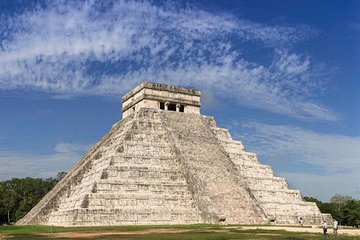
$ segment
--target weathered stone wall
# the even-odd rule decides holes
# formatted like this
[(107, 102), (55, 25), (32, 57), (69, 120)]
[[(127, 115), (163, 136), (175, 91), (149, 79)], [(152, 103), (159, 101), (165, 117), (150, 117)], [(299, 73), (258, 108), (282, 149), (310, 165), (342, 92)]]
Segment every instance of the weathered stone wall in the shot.
[(300, 218), (304, 219), (304, 224), (321, 224), (322, 216), (316, 204), (304, 201), (300, 193), (301, 191), (289, 189), (286, 180), (283, 178), (274, 176), (274, 174), (270, 166), (260, 164), (257, 154), (253, 153), (247, 152), (241, 142), (233, 140), (228, 130), (226, 129), (216, 127), (215, 120), (211, 117), (206, 117), (205, 120), (210, 125), (212, 130), (219, 140), (221, 144), (236, 167), (241, 176), (244, 178), (247, 186), (269, 219), (276, 220), (276, 223), (283, 224), (297, 224)]
[[(176, 157), (167, 134), (159, 118), (159, 113), (151, 109), (143, 109), (128, 117), (126, 125), (113, 131), (98, 147), (95, 152), (86, 159), (92, 162), (91, 166), (85, 170), (78, 182), (62, 193), (55, 189), (64, 189), (68, 181), (61, 182), (48, 194), (55, 197), (42, 199), (46, 202), (37, 206), (23, 219), (17, 224), (48, 224), (65, 226), (114, 225), (163, 224), (180, 224), (199, 223), (203, 222), (198, 208), (194, 201), (187, 182), (175, 158)], [(47, 214), (33, 210), (47, 208)], [(37, 221), (38, 217), (43, 216), (42, 221)], [(69, 174), (74, 175), (76, 169)], [(48, 205), (55, 206), (48, 209)]]
[(111, 137), (117, 132), (122, 132), (129, 122), (130, 118), (127, 118), (116, 124), (113, 127), (108, 134), (107, 134), (92, 148), (88, 152), (61, 181), (47, 194), (44, 197), (27, 215), (17, 222), (18, 225), (35, 224), (49, 224), (49, 219), (51, 214), (58, 209), (60, 204), (61, 200), (66, 199), (72, 193), (73, 189), (78, 187), (82, 182), (84, 175), (91, 170), (93, 166), (94, 160), (98, 154), (99, 150), (104, 144), (108, 144)]

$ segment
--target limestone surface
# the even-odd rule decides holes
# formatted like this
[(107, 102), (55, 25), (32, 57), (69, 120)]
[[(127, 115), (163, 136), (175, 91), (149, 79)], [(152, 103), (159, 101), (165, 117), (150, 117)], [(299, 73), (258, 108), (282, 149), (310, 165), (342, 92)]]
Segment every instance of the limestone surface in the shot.
[[(321, 224), (322, 216), (315, 203), (305, 202), (298, 190), (289, 189), (285, 179), (275, 176), (270, 166), (262, 165), (255, 153), (247, 152), (241, 142), (233, 140), (228, 130), (217, 127), (214, 118), (200, 115), (200, 91), (190, 90), (160, 84), (144, 83), (124, 97), (126, 117), (115, 125), (53, 189), (22, 219), (17, 223), (18, 225), (35, 224), (43, 224), (68, 226), (115, 225), (171, 224), (218, 223), (241, 224), (261, 224), (275, 221), (280, 224), (297, 224), (301, 217), (305, 224)], [(171, 110), (171, 104), (176, 106)], [(187, 103), (191, 105), (188, 109)]]

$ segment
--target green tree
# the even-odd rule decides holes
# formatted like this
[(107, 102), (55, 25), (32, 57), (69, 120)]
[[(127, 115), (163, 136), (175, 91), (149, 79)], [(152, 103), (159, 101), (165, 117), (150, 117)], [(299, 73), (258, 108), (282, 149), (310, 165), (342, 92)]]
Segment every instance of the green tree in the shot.
[(346, 202), (346, 203), (341, 209), (342, 223), (346, 225), (359, 227), (360, 221), (360, 201), (354, 200), (350, 200)]
[(58, 181), (58, 180), (53, 178), (43, 179), (37, 178), (35, 179), (30, 177), (22, 179), (14, 178), (11, 180), (0, 182), (0, 223), (15, 222), (21, 218), (36, 205), (45, 194), (51, 190)]
[(342, 211), (341, 210), (349, 201), (354, 200), (352, 197), (346, 195), (336, 194), (330, 199), (330, 202), (336, 210), (338, 212)]
[(360, 201), (356, 200), (349, 196), (344, 195), (336, 194), (331, 199), (329, 203), (324, 203), (315, 198), (311, 197), (304, 197), (305, 200), (311, 202), (315, 202), (319, 208), (322, 213), (329, 213), (343, 225), (355, 226), (359, 227), (360, 223)]

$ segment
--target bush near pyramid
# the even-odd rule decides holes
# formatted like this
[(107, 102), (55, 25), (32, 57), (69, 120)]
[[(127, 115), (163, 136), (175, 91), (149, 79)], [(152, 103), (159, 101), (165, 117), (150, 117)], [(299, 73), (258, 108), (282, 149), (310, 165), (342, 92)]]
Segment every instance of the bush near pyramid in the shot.
[(85, 156), (24, 218), (17, 222), (18, 225), (35, 224), (60, 225), (65, 226), (163, 224), (223, 223), (235, 224), (261, 224), (275, 221), (280, 224), (297, 224), (301, 217), (305, 224), (321, 224), (322, 216), (315, 203), (305, 202), (298, 190), (289, 189), (285, 179), (274, 175), (271, 167), (260, 163), (255, 153), (247, 152), (241, 142), (233, 140), (228, 130), (217, 126), (213, 117), (200, 115), (200, 91), (161, 84), (145, 82), (123, 97), (122, 102), (123, 120), (115, 124), (112, 128)]

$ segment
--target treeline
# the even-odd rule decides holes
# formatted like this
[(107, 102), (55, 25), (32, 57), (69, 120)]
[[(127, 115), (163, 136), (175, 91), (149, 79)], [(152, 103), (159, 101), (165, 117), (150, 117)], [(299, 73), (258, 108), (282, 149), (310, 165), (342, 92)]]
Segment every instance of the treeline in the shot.
[[(0, 224), (8, 224), (16, 222), (28, 213), (55, 185), (60, 180), (65, 176), (66, 172), (61, 172), (54, 178), (49, 178), (45, 179), (37, 178), (24, 178), (22, 179), (14, 178), (10, 180), (0, 182)], [(343, 225), (360, 227), (360, 200), (356, 200), (349, 196), (345, 196), (337, 194), (331, 198), (330, 202), (324, 202), (312, 197), (305, 197), (305, 200), (309, 202), (315, 202), (322, 213), (329, 213)]]
[(360, 201), (352, 198), (353, 197), (336, 194), (331, 198), (330, 202), (326, 203), (322, 202), (315, 198), (311, 197), (305, 197), (305, 200), (309, 202), (315, 202), (319, 208), (322, 213), (329, 213), (342, 225), (360, 227)]
[(21, 179), (17, 178), (14, 178), (10, 180), (0, 182), (0, 224), (8, 224), (16, 222), (28, 213), (55, 185), (66, 173), (64, 172), (59, 172), (56, 178), (49, 178), (45, 179), (37, 178), (31, 178), (29, 177)]

